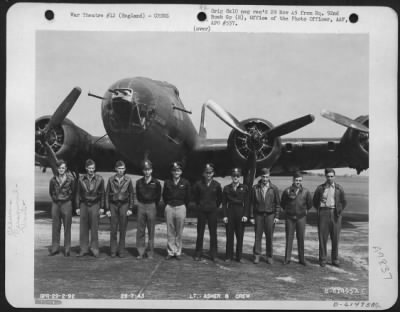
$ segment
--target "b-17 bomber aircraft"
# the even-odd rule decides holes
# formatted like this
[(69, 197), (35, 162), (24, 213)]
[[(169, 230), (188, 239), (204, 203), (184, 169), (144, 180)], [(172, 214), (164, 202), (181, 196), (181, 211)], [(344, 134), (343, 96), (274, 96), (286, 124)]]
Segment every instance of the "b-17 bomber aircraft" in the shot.
[[(39, 117), (35, 124), (35, 164), (44, 168), (49, 167), (55, 172), (57, 159), (64, 159), (73, 173), (83, 172), (85, 160), (91, 158), (96, 162), (97, 171), (113, 171), (115, 162), (120, 159), (126, 161), (128, 174), (141, 174), (141, 162), (145, 159), (150, 159), (153, 163), (153, 175), (163, 180), (169, 176), (170, 163), (180, 160), (184, 165), (184, 176), (192, 181), (200, 177), (205, 162), (215, 163), (215, 176), (228, 176), (232, 167), (237, 166), (243, 169), (246, 184), (252, 185), (256, 174), (262, 167), (270, 167), (272, 175), (290, 174), (296, 171), (319, 169), (330, 167), (336, 168), (345, 167), (354, 168), (359, 173), (369, 167), (369, 115), (360, 116), (354, 120), (336, 113), (323, 111), (322, 116), (348, 128), (341, 138), (294, 138), (286, 139), (281, 137), (313, 122), (314, 116), (309, 114), (274, 127), (270, 121), (258, 117), (239, 121), (230, 113), (210, 99), (203, 104), (199, 132), (197, 132), (189, 116), (191, 112), (186, 109), (180, 99), (178, 89), (172, 84), (141, 77), (121, 79), (111, 85), (102, 97), (88, 93), (102, 101), (102, 119), (107, 135), (102, 137), (93, 136), (77, 126), (66, 117), (80, 95), (81, 89), (77, 87), (73, 89), (52, 115)], [(205, 112), (207, 108), (232, 129), (228, 138), (208, 139), (205, 124)]]

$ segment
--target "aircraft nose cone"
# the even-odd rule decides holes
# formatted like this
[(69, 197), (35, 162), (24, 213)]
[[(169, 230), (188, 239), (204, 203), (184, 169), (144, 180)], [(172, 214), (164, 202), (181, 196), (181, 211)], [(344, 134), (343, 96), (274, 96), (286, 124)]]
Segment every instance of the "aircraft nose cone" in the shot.
[(132, 89), (126, 88), (122, 88), (118, 89), (109, 90), (112, 94), (111, 101), (111, 105), (113, 112), (113, 127), (122, 130), (141, 132), (147, 129), (147, 125), (149, 124), (149, 113), (147, 105), (145, 103), (139, 102), (137, 93), (135, 93)]
[(108, 91), (112, 93), (111, 100), (111, 104), (114, 115), (118, 121), (119, 125), (122, 127), (127, 127), (129, 124), (131, 116), (132, 108), (134, 104), (133, 97), (133, 91), (129, 89), (111, 89)]
[(112, 99), (112, 107), (114, 112), (118, 117), (120, 119), (125, 121), (129, 121), (129, 118), (131, 113), (132, 107), (132, 103), (129, 102), (122, 98), (117, 97)]

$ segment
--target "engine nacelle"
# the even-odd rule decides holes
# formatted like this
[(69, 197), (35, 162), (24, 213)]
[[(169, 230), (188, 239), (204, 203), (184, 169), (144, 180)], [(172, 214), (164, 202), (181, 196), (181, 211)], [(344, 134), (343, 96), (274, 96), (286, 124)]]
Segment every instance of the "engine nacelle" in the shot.
[(271, 167), (279, 157), (281, 152), (281, 142), (280, 138), (268, 139), (270, 138), (262, 138), (263, 133), (273, 128), (273, 126), (269, 121), (256, 118), (252, 118), (241, 121), (240, 123), (247, 131), (251, 136), (246, 135), (235, 130), (232, 130), (228, 139), (228, 148), (233, 158), (233, 162), (239, 166), (243, 167), (245, 165), (251, 150), (255, 150), (257, 167), (259, 169), (265, 167)]
[[(63, 159), (69, 162), (73, 160), (78, 162), (84, 160), (90, 149), (91, 143), (91, 136), (85, 131), (75, 125), (74, 123), (67, 119), (65, 119), (59, 127), (55, 127), (48, 132), (46, 140), (56, 155), (58, 159)], [(48, 162), (46, 154), (46, 150), (41, 141), (35, 141), (35, 162), (45, 167), (51, 166)], [(52, 116), (44, 116), (39, 118), (35, 122), (35, 129), (36, 131), (44, 129)]]
[[(343, 136), (341, 140), (341, 144), (345, 158), (348, 162), (350, 167), (356, 169), (359, 174), (361, 171), (369, 168), (369, 134), (364, 132), (349, 128)], [(369, 115), (363, 115), (365, 116), (360, 116), (355, 119), (357, 121), (368, 127), (369, 127)]]

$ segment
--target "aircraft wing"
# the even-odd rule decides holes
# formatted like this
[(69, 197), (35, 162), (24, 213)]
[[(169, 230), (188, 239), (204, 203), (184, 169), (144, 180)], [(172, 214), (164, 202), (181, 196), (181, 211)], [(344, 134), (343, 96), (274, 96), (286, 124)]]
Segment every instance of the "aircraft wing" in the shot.
[[(328, 167), (337, 168), (349, 167), (358, 170), (368, 169), (368, 156), (366, 162), (361, 153), (361, 149), (354, 145), (352, 141), (348, 139), (348, 132), (341, 138), (281, 138), (280, 142), (278, 156), (270, 168), (273, 175), (289, 175), (296, 171), (302, 171), (319, 169), (323, 169)], [(228, 176), (232, 168), (236, 166), (244, 168), (245, 164), (245, 160), (241, 163), (235, 155), (236, 151), (234, 147), (229, 147), (229, 139), (203, 139), (198, 144), (188, 160), (188, 166), (193, 167), (195, 162), (199, 162), (203, 163), (210, 162), (215, 163), (217, 176)], [(262, 160), (257, 160), (257, 171), (264, 166)], [(197, 176), (201, 175), (201, 169), (198, 170)]]
[(334, 168), (349, 167), (349, 164), (344, 153), (345, 149), (341, 143), (341, 138), (304, 138), (298, 139), (296, 138), (290, 139), (281, 138), (282, 146), (280, 156), (272, 168), (271, 172), (278, 175), (291, 172), (300, 171), (320, 169), (328, 168), (329, 167)]

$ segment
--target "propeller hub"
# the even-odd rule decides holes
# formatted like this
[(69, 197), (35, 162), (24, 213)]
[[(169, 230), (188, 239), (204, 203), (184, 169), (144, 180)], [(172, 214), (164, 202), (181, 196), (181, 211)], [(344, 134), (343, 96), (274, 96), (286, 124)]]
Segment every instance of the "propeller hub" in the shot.
[(256, 127), (254, 130), (250, 130), (249, 132), (251, 135), (252, 136), (248, 137), (248, 145), (251, 150), (255, 152), (261, 150), (264, 144), (264, 140), (262, 140), (262, 134)]
[(265, 137), (264, 133), (273, 127), (265, 121), (256, 119), (257, 120), (251, 119), (243, 122), (242, 126), (247, 130), (247, 135), (237, 131), (232, 132), (231, 138), (233, 144), (241, 159), (248, 159), (250, 153), (255, 153), (257, 161), (261, 161), (267, 158), (273, 149), (274, 141), (272, 142), (267, 138)]
[(61, 126), (55, 127), (49, 130), (45, 130), (49, 122), (49, 118), (44, 118), (36, 121), (35, 128), (35, 151), (39, 156), (43, 156), (47, 157), (47, 153), (45, 145), (48, 144), (55, 153), (59, 151), (61, 147), (64, 142), (64, 132)]
[(35, 131), (35, 141), (43, 141), (44, 139), (44, 133), (45, 135), (44, 131), (43, 131), (39, 129)]

